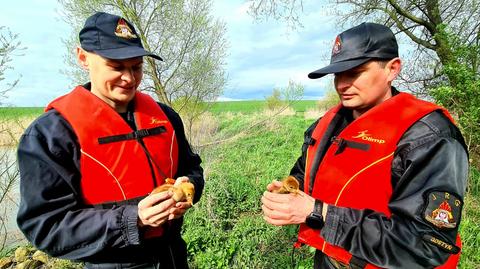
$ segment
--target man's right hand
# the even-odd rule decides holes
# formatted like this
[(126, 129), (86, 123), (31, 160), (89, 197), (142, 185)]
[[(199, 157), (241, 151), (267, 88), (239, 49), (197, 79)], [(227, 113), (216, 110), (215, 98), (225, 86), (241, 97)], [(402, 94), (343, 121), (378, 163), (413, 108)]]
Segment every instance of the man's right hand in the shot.
[(174, 206), (176, 202), (171, 198), (173, 194), (169, 191), (164, 191), (166, 192), (162, 192), (149, 195), (138, 203), (138, 223), (140, 227), (147, 226), (157, 227), (164, 223), (167, 220), (170, 213), (170, 209)]

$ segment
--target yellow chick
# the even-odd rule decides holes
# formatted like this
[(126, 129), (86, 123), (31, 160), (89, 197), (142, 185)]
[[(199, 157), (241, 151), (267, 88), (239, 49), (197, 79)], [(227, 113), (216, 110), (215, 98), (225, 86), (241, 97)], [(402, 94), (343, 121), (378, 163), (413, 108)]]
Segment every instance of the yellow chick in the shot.
[[(172, 198), (177, 202), (185, 202), (185, 201), (193, 205), (193, 199), (195, 191), (194, 186), (191, 182), (180, 182), (179, 184), (175, 184), (175, 180), (168, 177), (165, 181), (166, 183), (162, 185), (155, 188), (151, 193), (152, 194), (158, 193), (166, 191), (170, 191), (174, 192)], [(172, 183), (173, 180), (173, 185)]]
[(291, 193), (297, 194), (299, 191), (299, 184), (298, 180), (294, 177), (293, 176), (289, 176), (287, 177), (281, 181), (282, 185), (281, 187), (272, 191), (274, 193), (286, 194)]

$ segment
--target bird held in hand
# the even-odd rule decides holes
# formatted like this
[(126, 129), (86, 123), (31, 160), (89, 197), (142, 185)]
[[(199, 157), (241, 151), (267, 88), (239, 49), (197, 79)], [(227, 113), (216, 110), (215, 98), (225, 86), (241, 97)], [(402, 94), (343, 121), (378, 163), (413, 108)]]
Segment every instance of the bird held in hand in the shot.
[(281, 187), (272, 191), (274, 193), (286, 194), (291, 193), (297, 194), (299, 191), (299, 184), (298, 180), (294, 177), (293, 176), (289, 176), (287, 177), (281, 181), (282, 185)]
[(166, 183), (162, 185), (155, 188), (151, 193), (152, 194), (158, 193), (166, 191), (172, 191), (173, 195), (172, 198), (177, 202), (187, 202), (193, 205), (193, 199), (195, 191), (194, 185), (190, 182), (178, 182), (177, 184), (176, 180), (169, 178), (168, 177), (165, 181)]

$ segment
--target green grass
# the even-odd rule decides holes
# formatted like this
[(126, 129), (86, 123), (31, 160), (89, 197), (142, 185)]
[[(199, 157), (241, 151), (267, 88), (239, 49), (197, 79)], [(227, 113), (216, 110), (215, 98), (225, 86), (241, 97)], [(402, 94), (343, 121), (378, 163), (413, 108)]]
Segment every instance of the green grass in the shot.
[(470, 171), (469, 186), (465, 200), (464, 205), (461, 225), (460, 228), (460, 233), (462, 240), (462, 254), (459, 268), (467, 268), (478, 269), (480, 264), (480, 191), (479, 193), (480, 185), (480, 173), (477, 169), (473, 168)]
[(44, 108), (42, 107), (0, 107), (0, 119), (17, 119), (23, 117), (34, 117), (38, 116), (42, 113)]
[[(260, 205), (260, 198), (268, 183), (275, 179), (281, 179), (289, 173), (291, 167), (298, 157), (303, 139), (303, 132), (312, 123), (298, 116), (291, 116), (272, 121), (252, 130), (246, 135), (236, 140), (202, 151), (202, 157), (205, 163), (204, 167), (207, 172), (205, 190), (201, 201), (186, 215), (184, 237), (188, 244), (188, 249), (192, 258), (190, 262), (192, 268), (291, 268), (291, 258), (292, 246), (296, 239), (296, 226), (276, 227), (268, 224), (263, 220)], [(228, 120), (218, 134), (223, 137), (247, 128), (250, 123), (258, 120), (259, 115), (246, 116), (240, 115)], [(306, 246), (300, 251), (296, 251), (295, 260), (298, 264), (311, 268), (313, 255)]]
[[(219, 114), (223, 112), (236, 112), (249, 113), (256, 112), (264, 110), (266, 106), (266, 102), (263, 100), (251, 100), (247, 101), (237, 101), (215, 102), (210, 111), (215, 114)], [(291, 105), (295, 111), (300, 112), (304, 112), (306, 109), (315, 107), (317, 101), (311, 100), (302, 100), (298, 101), (293, 101)]]
[[(206, 177), (206, 185), (201, 201), (186, 213), (183, 236), (187, 243), (190, 258), (189, 262), (192, 269), (239, 268), (292, 268), (292, 244), (296, 241), (297, 226), (277, 227), (268, 224), (263, 220), (260, 205), (260, 198), (267, 184), (274, 179), (280, 179), (287, 175), (300, 153), (304, 131), (315, 120), (305, 120), (300, 113), (293, 116), (279, 117), (265, 121), (260, 125), (249, 129), (252, 123), (260, 121), (266, 117), (258, 112), (264, 110), (265, 101), (240, 101), (236, 102), (217, 102), (212, 109), (219, 122), (219, 127), (213, 139), (224, 139), (245, 131), (242, 136), (224, 143), (217, 144), (200, 150)], [(460, 228), (463, 244), (460, 269), (478, 269), (480, 261), (480, 171), (471, 169), (469, 185)], [(312, 268), (313, 249), (304, 247), (294, 252), (295, 268)], [(316, 101), (299, 101), (292, 106), (297, 112), (301, 112), (316, 105)], [(17, 115), (36, 115), (41, 113), (42, 108), (27, 108)], [(0, 113), (6, 110), (0, 108)]]
[[(186, 216), (184, 237), (187, 242), (191, 259), (190, 264), (192, 268), (292, 268), (291, 254), (292, 244), (296, 238), (296, 227), (274, 227), (263, 221), (260, 206), (260, 198), (267, 184), (274, 179), (281, 179), (287, 174), (299, 155), (304, 131), (314, 120), (305, 120), (298, 112), (295, 116), (279, 117), (251, 130), (245, 135), (235, 140), (202, 150), (201, 154), (206, 172), (206, 185), (202, 200)], [(479, 190), (480, 174), (476, 169), (472, 169), (460, 230), (463, 246), (459, 268), (468, 269), (478, 269), (480, 262), (480, 215)], [(245, 130), (254, 122), (262, 120), (261, 113), (242, 114), (225, 117), (219, 113), (220, 126), (216, 135), (220, 138), (228, 137)], [(297, 268), (312, 268), (313, 251), (305, 247), (296, 252), (294, 262)]]
[[(237, 101), (215, 102), (209, 111), (215, 114), (220, 114), (224, 112), (237, 112), (248, 113), (257, 112), (261, 111), (265, 109), (266, 105), (264, 100), (250, 100), (246, 101)], [(43, 111), (44, 107), (0, 107), (0, 118), (5, 119), (14, 119), (20, 117), (39, 116)], [(293, 101), (291, 105), (295, 111), (299, 112), (303, 112), (310, 108), (315, 108), (317, 101), (313, 100), (301, 100), (299, 101)]]

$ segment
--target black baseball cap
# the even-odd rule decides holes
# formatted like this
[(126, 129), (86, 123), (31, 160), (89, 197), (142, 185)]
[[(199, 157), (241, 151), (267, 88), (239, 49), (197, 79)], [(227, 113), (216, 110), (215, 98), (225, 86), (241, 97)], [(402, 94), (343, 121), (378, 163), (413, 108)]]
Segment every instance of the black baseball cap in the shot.
[(86, 51), (93, 52), (105, 58), (110, 59), (119, 60), (144, 56), (149, 56), (159, 60), (163, 60), (162, 58), (145, 50), (139, 38), (133, 25), (123, 18), (118, 16), (102, 12), (98, 12), (86, 19), (85, 25), (79, 34), (81, 47)]
[(389, 28), (383, 25), (375, 23), (363, 23), (343, 32), (336, 37), (332, 51), (330, 65), (312, 72), (307, 75), (312, 79), (320, 78), (328, 74), (343, 72), (356, 67), (373, 59), (392, 59), (398, 57), (398, 45), (394, 34)]

